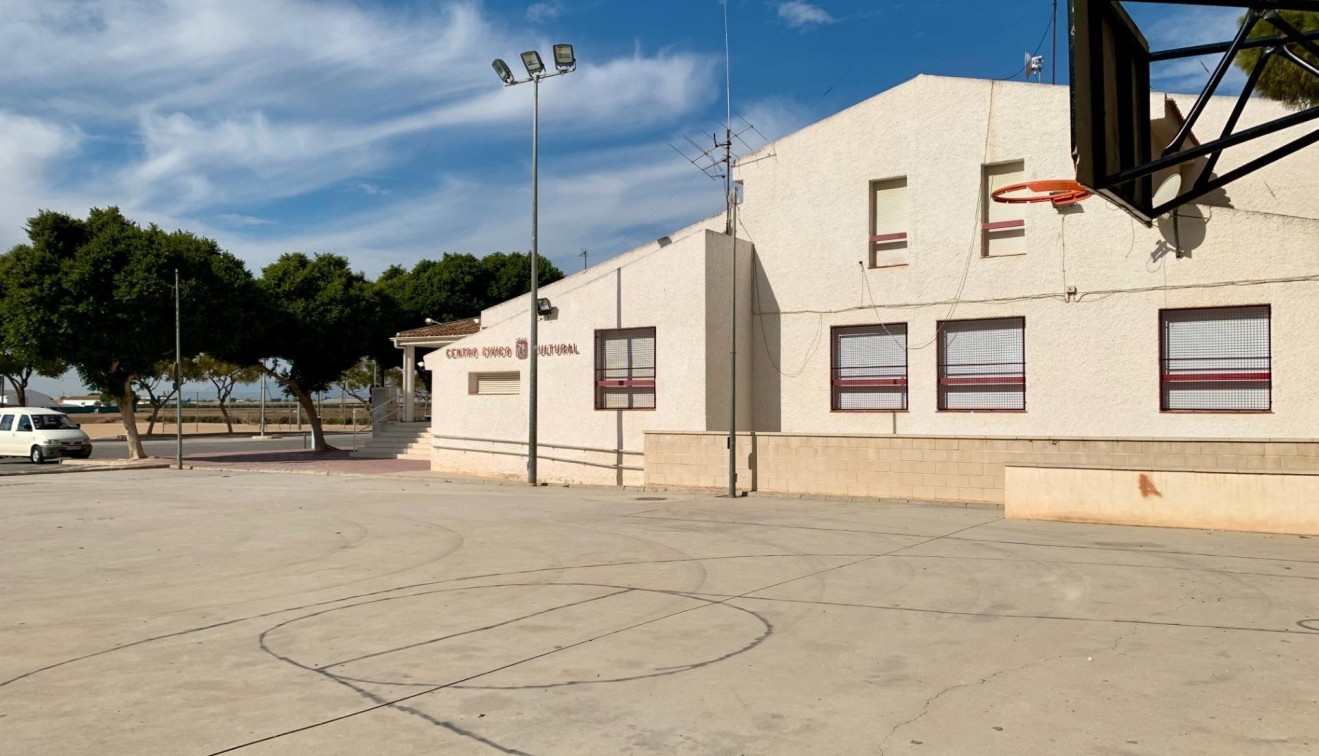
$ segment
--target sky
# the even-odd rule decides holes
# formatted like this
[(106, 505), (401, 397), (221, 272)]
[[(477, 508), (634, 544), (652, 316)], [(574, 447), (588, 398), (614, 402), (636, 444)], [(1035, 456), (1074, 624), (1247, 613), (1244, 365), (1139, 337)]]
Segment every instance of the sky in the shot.
[[(25, 220), (44, 208), (84, 216), (89, 208), (116, 205), (134, 220), (206, 235), (246, 261), (255, 274), (286, 251), (339, 253), (368, 276), (450, 252), (522, 251), (530, 247), (531, 86), (502, 87), (489, 62), (502, 57), (521, 75), (520, 52), (537, 48), (548, 61), (555, 42), (574, 44), (578, 71), (541, 84), (540, 251), (566, 271), (605, 259), (720, 211), (722, 189), (675, 151), (690, 139), (706, 145), (725, 120), (724, 5), (718, 0), (547, 0), (540, 2), (416, 0), (0, 0), (0, 250), (23, 242)], [(1053, 76), (1050, 0), (728, 0), (732, 109), (746, 152), (923, 73), (990, 78), (1019, 77), (1025, 50), (1046, 55), (1045, 82)], [(1133, 5), (1133, 12), (1156, 48), (1230, 37), (1238, 12), (1223, 8)], [(1194, 91), (1205, 78), (1200, 60), (1156, 70), (1155, 86), (1170, 91)], [(1066, 83), (1066, 0), (1061, 0), (1057, 80)], [(34, 381), (35, 388), (57, 395), (81, 390), (76, 378)]]

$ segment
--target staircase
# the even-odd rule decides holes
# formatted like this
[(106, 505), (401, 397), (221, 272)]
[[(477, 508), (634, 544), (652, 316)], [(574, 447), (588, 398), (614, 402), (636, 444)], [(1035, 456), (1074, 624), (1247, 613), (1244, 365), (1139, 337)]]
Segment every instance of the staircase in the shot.
[(392, 422), (379, 424), (374, 431), (371, 440), (363, 447), (352, 454), (353, 458), (400, 459), (430, 461), (431, 455), (430, 422)]

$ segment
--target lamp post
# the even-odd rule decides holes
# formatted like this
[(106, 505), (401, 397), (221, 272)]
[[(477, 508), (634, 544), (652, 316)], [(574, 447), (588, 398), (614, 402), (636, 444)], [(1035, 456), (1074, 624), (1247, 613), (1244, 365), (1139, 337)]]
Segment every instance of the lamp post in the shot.
[(576, 62), (572, 44), (555, 44), (553, 48), (556, 73), (548, 73), (539, 53), (534, 50), (523, 52), (521, 57), (528, 75), (526, 79), (517, 80), (508, 65), (501, 59), (495, 59), (491, 65), (506, 87), (531, 82), (533, 86), (532, 195), (532, 215), (530, 269), (531, 284), (529, 304), (530, 320), (529, 347), (529, 411), (527, 481), (529, 485), (537, 485), (538, 334), (539, 309), (538, 286), (538, 140), (539, 83), (544, 79), (567, 74), (575, 70)]

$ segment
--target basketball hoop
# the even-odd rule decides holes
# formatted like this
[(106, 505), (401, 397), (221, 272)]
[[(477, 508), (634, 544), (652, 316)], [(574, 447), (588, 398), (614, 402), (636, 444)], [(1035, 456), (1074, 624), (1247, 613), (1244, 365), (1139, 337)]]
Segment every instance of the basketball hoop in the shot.
[[(1056, 207), (1069, 206), (1089, 198), (1092, 194), (1075, 180), (1042, 180), (1025, 182), (1002, 187), (993, 191), (991, 197), (995, 202), (1011, 204), (1035, 203), (1049, 201)], [(1034, 194), (1012, 194), (1025, 191), (1034, 192)]]

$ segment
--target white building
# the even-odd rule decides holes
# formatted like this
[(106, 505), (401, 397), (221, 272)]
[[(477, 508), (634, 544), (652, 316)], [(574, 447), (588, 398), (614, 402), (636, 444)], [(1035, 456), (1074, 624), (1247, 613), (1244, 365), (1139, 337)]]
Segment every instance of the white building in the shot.
[[(1304, 150), (1146, 228), (1097, 196), (1067, 208), (992, 203), (989, 190), (1019, 180), (1073, 177), (1066, 87), (922, 76), (740, 158), (734, 175), (745, 187), (734, 258), (721, 215), (542, 288), (556, 310), (540, 322), (540, 475), (546, 481), (715, 487), (726, 485), (731, 302), (736, 298), (740, 489), (1003, 503), (1006, 465), (1040, 465), (1171, 470), (1319, 470), (1319, 406), (1309, 385), (1319, 354), (1311, 334), (1319, 324), (1319, 149)], [(433, 376), (433, 468), (520, 478), (527, 462), (527, 296), (482, 311), (479, 331), (425, 357)], [(1178, 107), (1159, 100), (1156, 137), (1180, 124)], [(1211, 104), (1200, 129), (1223, 121), (1235, 98)], [(1276, 116), (1282, 106), (1258, 100), (1246, 116)], [(1237, 165), (1229, 153), (1215, 169), (1220, 174)]]

